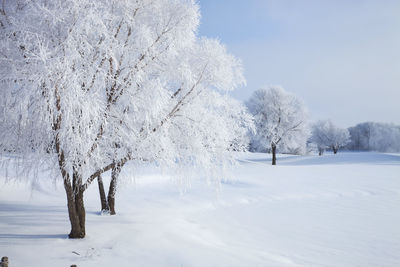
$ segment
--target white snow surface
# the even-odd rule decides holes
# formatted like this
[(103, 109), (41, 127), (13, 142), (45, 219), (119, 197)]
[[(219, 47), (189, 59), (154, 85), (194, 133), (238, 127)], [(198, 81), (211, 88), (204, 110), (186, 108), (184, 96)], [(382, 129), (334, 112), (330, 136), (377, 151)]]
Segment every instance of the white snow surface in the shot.
[(33, 186), (20, 182), (6, 181), (4, 167), (0, 175), (0, 256), (8, 256), (11, 267), (34, 266), (47, 267), (76, 265), (81, 266), (200, 266), (346, 266), (359, 267), (378, 266), (393, 267), (400, 266), (400, 155), (375, 153), (340, 153), (336, 155), (328, 154), (321, 156), (295, 156), (279, 155), (277, 166), (270, 166), (270, 155), (255, 153), (237, 153), (239, 165), (230, 179), (221, 183), (218, 189), (202, 180), (193, 180), (183, 193), (178, 181), (148, 168), (141, 170), (127, 168), (124, 175), (130, 178), (135, 171), (134, 182), (121, 187), (117, 195), (117, 216), (100, 216), (99, 211), (99, 200), (96, 183), (91, 186), (85, 197), (87, 216), (87, 237), (82, 240), (71, 240), (67, 238), (69, 227), (65, 193), (61, 183), (52, 183), (47, 174), (39, 174), (39, 182)]

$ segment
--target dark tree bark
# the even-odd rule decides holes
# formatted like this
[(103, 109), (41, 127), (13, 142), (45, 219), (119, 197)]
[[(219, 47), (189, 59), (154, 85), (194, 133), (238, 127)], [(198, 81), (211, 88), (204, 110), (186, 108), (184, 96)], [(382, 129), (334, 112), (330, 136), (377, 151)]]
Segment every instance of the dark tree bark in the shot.
[(84, 191), (81, 185), (82, 181), (79, 178), (78, 174), (75, 170), (73, 174), (73, 180), (71, 184), (70, 175), (65, 168), (65, 160), (63, 151), (60, 149), (59, 142), (56, 143), (56, 148), (58, 155), (58, 160), (59, 166), (64, 183), (64, 188), (66, 192), (68, 212), (71, 225), (71, 231), (68, 238), (85, 238), (85, 211), (83, 199), (83, 193)]
[(85, 238), (85, 212), (83, 194), (83, 190), (81, 184), (82, 181), (77, 171), (74, 169), (73, 176), (72, 187), (69, 178), (65, 177), (64, 181), (64, 185), (67, 195), (67, 203), (70, 221), (71, 223), (71, 231), (68, 238)]
[(116, 164), (112, 169), (111, 175), (111, 179), (109, 188), (108, 197), (108, 202), (110, 213), (110, 215), (114, 215), (116, 214), (115, 207), (115, 196), (117, 187), (117, 183), (119, 175), (121, 171), (122, 165), (120, 164)]
[(319, 151), (319, 156), (322, 156), (324, 152), (324, 149), (320, 148), (318, 149)]
[[(80, 227), (80, 231), (78, 234), (78, 238), (84, 238), (86, 233), (85, 228), (85, 218), (86, 216), (84, 204), (83, 191), (79, 190), (75, 195), (75, 205), (77, 212), (79, 220)], [(70, 238), (74, 238), (72, 237), (70, 236)]]
[[(111, 170), (111, 179), (108, 192), (107, 197), (106, 196), (104, 188), (104, 184), (100, 175), (101, 175), (102, 172), (96, 175), (97, 181), (98, 179), (99, 192), (102, 209), (103, 212), (109, 212), (110, 215), (114, 215), (116, 214), (115, 207), (115, 196), (117, 188), (118, 180), (121, 170), (124, 165), (127, 161), (127, 159), (125, 159), (118, 162), (119, 163), (113, 162), (113, 163), (109, 165)], [(102, 169), (102, 170), (107, 171), (108, 169), (108, 165), (107, 168)]]
[(64, 179), (64, 186), (67, 196), (67, 202), (69, 217), (71, 225), (71, 231), (68, 238), (85, 238), (85, 211), (83, 199), (83, 191), (79, 189), (76, 193), (70, 184), (69, 179)]
[(276, 145), (274, 144), (271, 145), (272, 153), (272, 165), (276, 165)]
[(333, 146), (332, 149), (335, 155), (336, 153), (337, 155), (338, 149), (338, 148)]
[(101, 176), (100, 174), (97, 178), (98, 182), (99, 191), (101, 206), (101, 211), (109, 211), (109, 207), (105, 192), (104, 187), (103, 181)]

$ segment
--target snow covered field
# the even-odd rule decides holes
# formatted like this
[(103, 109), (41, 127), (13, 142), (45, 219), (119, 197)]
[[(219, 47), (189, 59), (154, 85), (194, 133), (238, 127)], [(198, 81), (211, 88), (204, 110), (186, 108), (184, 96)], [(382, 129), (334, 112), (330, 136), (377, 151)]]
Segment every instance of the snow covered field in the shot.
[(0, 256), (8, 256), (12, 267), (38, 266), (43, 267), (66, 266), (76, 263), (79, 267), (88, 266), (202, 266), (346, 266), (359, 267), (378, 266), (393, 267), (400, 266), (400, 155), (372, 153), (340, 153), (335, 155), (297, 157), (281, 155), (278, 159), (278, 166), (270, 166), (269, 156), (264, 154), (239, 154), (240, 165), (231, 180), (222, 183), (218, 192), (203, 181), (193, 181), (191, 187), (181, 194), (176, 182), (165, 176), (146, 173), (137, 177), (136, 182), (121, 188), (117, 197), (117, 216), (100, 216), (97, 186), (93, 184), (86, 195), (87, 225), (87, 237), (83, 240), (69, 240), (66, 235), (70, 229), (64, 191), (60, 183), (55, 186), (50, 182), (42, 182), (32, 190), (25, 184), (14, 182), (5, 183), (4, 175), (0, 179)]

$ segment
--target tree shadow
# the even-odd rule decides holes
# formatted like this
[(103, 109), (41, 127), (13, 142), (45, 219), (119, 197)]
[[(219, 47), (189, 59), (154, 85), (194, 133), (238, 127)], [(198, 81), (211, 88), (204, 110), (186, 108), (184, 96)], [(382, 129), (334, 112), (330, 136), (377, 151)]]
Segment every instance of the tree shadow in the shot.
[[(42, 240), (67, 239), (67, 234), (53, 234), (50, 232), (64, 224), (68, 215), (66, 208), (61, 205), (42, 205), (44, 206), (21, 203), (9, 203), (0, 203), (0, 246), (8, 246), (12, 244), (20, 244), (26, 242), (35, 242), (35, 240)], [(48, 233), (46, 233), (46, 229), (53, 229)], [(59, 228), (57, 231), (59, 233)]]
[[(279, 155), (277, 161), (277, 165), (285, 165), (289, 166), (292, 165), (296, 166), (317, 165), (349, 165), (354, 164), (377, 165), (400, 165), (400, 155), (389, 154), (385, 153), (373, 152), (355, 152), (339, 151), (339, 153), (335, 155), (330, 153), (327, 153), (322, 156), (312, 155), (314, 156), (306, 155), (308, 156)], [(260, 163), (270, 165), (271, 163), (270, 154), (266, 154), (265, 158), (258, 158), (238, 159), (242, 164), (255, 163)]]
[(40, 213), (65, 213), (66, 211), (66, 207), (56, 206), (37, 206), (28, 204), (6, 203), (0, 203), (0, 212), (19, 212)]
[(359, 164), (366, 165), (400, 165), (400, 156), (376, 152), (344, 152), (346, 151), (335, 154), (328, 154), (321, 156), (313, 156), (295, 157), (290, 159), (282, 160), (281, 165), (345, 165)]
[(65, 234), (0, 234), (0, 239), (42, 239), (67, 239), (69, 235)]

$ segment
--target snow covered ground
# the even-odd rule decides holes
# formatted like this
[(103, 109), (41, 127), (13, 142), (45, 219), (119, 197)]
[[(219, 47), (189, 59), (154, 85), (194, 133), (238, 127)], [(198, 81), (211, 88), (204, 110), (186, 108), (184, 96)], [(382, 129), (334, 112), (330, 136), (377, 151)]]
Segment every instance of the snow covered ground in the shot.
[(74, 263), (80, 266), (183, 266), (346, 266), (359, 267), (378, 266), (393, 267), (400, 266), (400, 155), (373, 153), (341, 153), (333, 155), (297, 157), (281, 155), (278, 159), (278, 166), (271, 166), (268, 154), (239, 154), (240, 165), (231, 180), (222, 183), (218, 192), (203, 181), (193, 181), (191, 187), (183, 194), (174, 181), (165, 176), (145, 172), (137, 177), (136, 182), (121, 189), (117, 197), (117, 216), (100, 216), (96, 183), (92, 185), (86, 196), (87, 222), (87, 237), (83, 240), (70, 240), (66, 238), (69, 228), (65, 194), (60, 184), (54, 185), (49, 182), (41, 182), (32, 189), (27, 185), (15, 182), (5, 183), (4, 175), (0, 180), (0, 256), (8, 256), (12, 267), (38, 266), (42, 267), (69, 266)]

